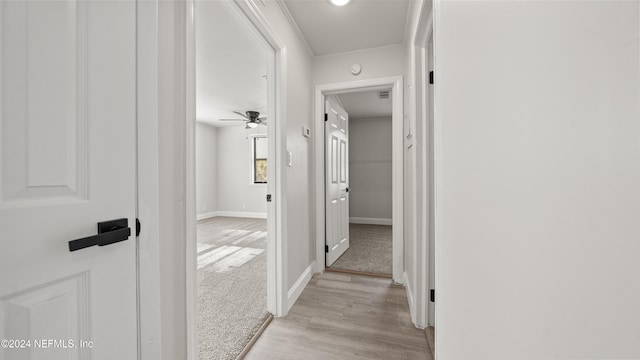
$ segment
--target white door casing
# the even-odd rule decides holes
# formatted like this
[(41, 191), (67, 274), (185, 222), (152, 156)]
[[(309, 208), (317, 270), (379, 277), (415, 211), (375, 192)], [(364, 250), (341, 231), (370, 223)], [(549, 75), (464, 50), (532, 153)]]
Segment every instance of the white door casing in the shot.
[(325, 153), (324, 118), (326, 97), (333, 94), (392, 88), (392, 151), (393, 171), (392, 186), (393, 208), (392, 212), (393, 232), (393, 259), (392, 274), (394, 282), (401, 284), (404, 282), (404, 262), (403, 207), (403, 139), (404, 89), (402, 76), (391, 76), (382, 78), (359, 80), (337, 83), (316, 85), (314, 93), (314, 134), (313, 138), (315, 178), (315, 207), (316, 263), (315, 272), (321, 272), (325, 271), (326, 221), (326, 188)]
[[(0, 348), (0, 359), (133, 359), (137, 358), (135, 220), (136, 208), (135, 128), (136, 124), (136, 4), (131, 1), (10, 1), (0, 2), (0, 222), (0, 338), (14, 340), (23, 349)], [(97, 234), (96, 223), (119, 218), (127, 218), (132, 233), (127, 241), (70, 252), (68, 241)]]
[(326, 265), (330, 267), (349, 247), (349, 206), (348, 179), (348, 113), (337, 104), (328, 98), (325, 105), (326, 119), (325, 124), (325, 133), (326, 215)]
[[(427, 119), (428, 121), (427, 128), (428, 135), (427, 140), (429, 149), (428, 150), (429, 157), (426, 160), (427, 164), (422, 166), (428, 171), (428, 201), (429, 210), (428, 212), (429, 216), (428, 223), (430, 224), (429, 228), (428, 239), (428, 289), (435, 291), (435, 175), (434, 171), (435, 159), (434, 114), (433, 106), (434, 104), (434, 85), (429, 83), (427, 94)], [(430, 33), (426, 51), (426, 64), (427, 74), (434, 70), (433, 39)], [(428, 308), (428, 324), (435, 327), (435, 302), (429, 299)]]

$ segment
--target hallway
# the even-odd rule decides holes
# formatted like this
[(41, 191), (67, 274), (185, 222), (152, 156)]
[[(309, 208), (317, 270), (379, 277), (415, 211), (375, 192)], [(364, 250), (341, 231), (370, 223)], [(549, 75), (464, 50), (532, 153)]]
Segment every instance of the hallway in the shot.
[(420, 359), (429, 360), (433, 359), (424, 331), (416, 328), (411, 323), (408, 304), (404, 287), (393, 285), (390, 279), (375, 278), (366, 276), (327, 272), (314, 276), (286, 317), (274, 319), (255, 344), (245, 359), (275, 359), (282, 360), (303, 358), (307, 360), (344, 359)]

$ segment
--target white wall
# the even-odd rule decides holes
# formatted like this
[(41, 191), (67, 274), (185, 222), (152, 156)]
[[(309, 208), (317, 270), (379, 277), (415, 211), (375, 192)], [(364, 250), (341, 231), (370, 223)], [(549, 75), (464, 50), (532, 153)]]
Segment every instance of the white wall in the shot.
[(382, 118), (360, 119), (349, 119), (349, 173), (350, 203), (349, 214), (354, 224), (364, 219), (379, 219), (382, 224), (385, 220), (387, 224), (391, 222), (392, 214), (392, 128), (391, 116)]
[(438, 359), (640, 359), (640, 138), (639, 5), (637, 1), (475, 2), (443, 1), (436, 3), (435, 33), (436, 79), (436, 131), (439, 136), (436, 245), (437, 319), (436, 348)]
[[(391, 76), (403, 75), (405, 71), (405, 48), (403, 45), (388, 47), (371, 50), (340, 54), (318, 57), (313, 61), (312, 74), (314, 85), (342, 82), (366, 79), (379, 78)], [(357, 63), (362, 65), (362, 73), (357, 76), (353, 76), (350, 71), (352, 65)]]
[(224, 212), (258, 213), (266, 215), (267, 208), (266, 197), (267, 192), (266, 184), (252, 184), (252, 176), (251, 137), (247, 138), (248, 134), (267, 134), (263, 126), (248, 131), (242, 126), (218, 127), (217, 163), (218, 167), (216, 185), (216, 211)]
[(217, 159), (218, 153), (217, 128), (201, 122), (196, 122), (196, 207), (198, 216), (217, 211), (216, 200), (216, 186), (218, 182), (217, 177)]
[[(285, 245), (287, 256), (285, 267), (287, 282), (286, 286), (289, 290), (309, 266), (315, 258), (315, 239), (312, 227), (313, 208), (312, 159), (310, 140), (302, 136), (302, 126), (311, 127), (313, 87), (311, 80), (311, 58), (304, 45), (295, 33), (276, 1), (266, 1), (266, 6), (261, 8), (270, 24), (286, 46), (286, 83), (283, 89), (287, 104), (285, 109), (287, 125), (286, 145), (288, 150), (292, 152), (293, 162), (291, 167), (287, 167), (286, 174), (286, 194), (287, 222), (286, 237), (287, 241)], [(281, 162), (286, 165), (286, 151), (284, 157)]]

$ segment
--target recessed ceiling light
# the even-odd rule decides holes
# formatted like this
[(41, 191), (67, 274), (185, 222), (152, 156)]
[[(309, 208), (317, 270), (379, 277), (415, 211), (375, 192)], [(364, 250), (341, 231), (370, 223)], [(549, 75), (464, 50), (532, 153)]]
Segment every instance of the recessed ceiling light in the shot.
[(339, 6), (343, 6), (349, 3), (352, 0), (328, 0), (334, 5)]

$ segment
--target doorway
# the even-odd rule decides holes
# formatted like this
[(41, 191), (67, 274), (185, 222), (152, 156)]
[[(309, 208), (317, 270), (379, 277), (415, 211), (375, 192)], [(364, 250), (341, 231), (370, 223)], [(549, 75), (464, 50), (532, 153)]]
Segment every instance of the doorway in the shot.
[(187, 86), (192, 92), (188, 100), (193, 113), (188, 122), (194, 131), (187, 131), (187, 142), (194, 151), (187, 164), (188, 183), (194, 188), (187, 205), (194, 213), (187, 215), (187, 224), (195, 230), (187, 239), (187, 249), (192, 254), (187, 256), (187, 291), (193, 298), (188, 304), (190, 359), (236, 358), (263, 327), (265, 320), (280, 313), (281, 302), (278, 255), (280, 209), (269, 198), (277, 201), (281, 168), (275, 155), (282, 145), (277, 142), (280, 130), (278, 85), (281, 63), (280, 42), (260, 26), (262, 19), (250, 12), (242, 2), (221, 2), (195, 1), (190, 3), (194, 14), (191, 25), (193, 30), (188, 38), (187, 64), (193, 65)]
[[(327, 257), (327, 269), (333, 271), (368, 274), (375, 276), (392, 278), (392, 198), (392, 108), (391, 87), (386, 89), (361, 91), (327, 96), (327, 107), (337, 108), (344, 112), (348, 121), (346, 132), (348, 146), (346, 159), (347, 181), (348, 192), (345, 199), (348, 203), (348, 214), (345, 218), (348, 238), (348, 248), (337, 256), (332, 254), (331, 246)], [(330, 237), (332, 224), (327, 222), (327, 243)], [(326, 169), (331, 172), (329, 152), (327, 152)], [(327, 213), (330, 213), (330, 202), (327, 200)], [(329, 132), (331, 124), (327, 122), (325, 129)], [(328, 185), (331, 180), (330, 175), (326, 180)], [(331, 146), (328, 141), (325, 146)]]
[(402, 217), (403, 211), (402, 196), (403, 190), (402, 152), (403, 142), (402, 138), (403, 126), (403, 98), (402, 77), (384, 78), (315, 86), (315, 94), (315, 143), (314, 147), (315, 155), (316, 177), (316, 271), (321, 272), (325, 270), (327, 248), (325, 244), (327, 216), (326, 196), (327, 192), (324, 187), (327, 174), (325, 170), (325, 120), (325, 103), (329, 97), (342, 94), (359, 93), (366, 91), (390, 91), (392, 107), (391, 116), (391, 157), (392, 161), (391, 172), (391, 191), (392, 256), (392, 266), (391, 273), (393, 280), (397, 283), (403, 283), (403, 228)]

